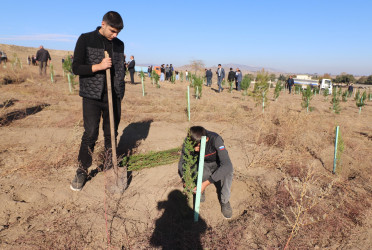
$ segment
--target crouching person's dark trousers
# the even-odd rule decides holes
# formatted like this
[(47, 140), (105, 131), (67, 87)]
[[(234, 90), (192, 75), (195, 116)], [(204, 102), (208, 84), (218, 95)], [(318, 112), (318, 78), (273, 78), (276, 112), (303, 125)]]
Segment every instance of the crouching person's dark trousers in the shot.
[[(230, 197), (231, 193), (231, 187), (233, 175), (233, 171), (227, 173), (222, 180), (218, 181), (217, 180), (214, 184), (216, 187), (219, 201), (225, 204), (225, 203), (229, 202)], [(203, 177), (202, 181), (204, 182), (204, 181), (208, 180), (211, 176), (218, 168), (219, 167), (216, 162), (211, 162), (213, 163), (206, 163), (204, 164)]]
[[(97, 140), (99, 132), (99, 127), (101, 116), (103, 120), (103, 127), (105, 150), (111, 149), (111, 136), (110, 129), (109, 110), (107, 101), (99, 101), (86, 98), (83, 98), (83, 110), (84, 132), (81, 143), (78, 159), (79, 163), (79, 167), (77, 172), (83, 172), (87, 173), (88, 168), (92, 165), (92, 154), (94, 150), (95, 144)], [(115, 139), (118, 134), (117, 131), (120, 120), (121, 108), (121, 100), (115, 97), (113, 100), (114, 122), (115, 124)]]

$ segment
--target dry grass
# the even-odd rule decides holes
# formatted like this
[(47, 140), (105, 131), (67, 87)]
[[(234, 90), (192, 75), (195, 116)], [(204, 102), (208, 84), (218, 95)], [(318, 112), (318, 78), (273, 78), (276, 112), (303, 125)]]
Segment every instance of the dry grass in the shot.
[[(186, 83), (163, 83), (159, 90), (146, 79), (146, 96), (142, 98), (141, 85), (128, 85), (123, 105), (123, 121), (129, 124), (151, 118), (155, 124), (161, 124), (164, 130), (175, 131), (179, 127), (182, 135), (166, 135), (170, 138), (183, 138), (185, 129), (191, 124), (202, 124), (222, 135), (233, 160), (236, 179), (247, 184), (246, 198), (239, 204), (232, 203), (234, 210), (234, 219), (228, 222), (215, 223), (206, 227), (206, 231), (199, 235), (203, 248), (218, 249), (240, 249), (283, 248), (287, 245), (292, 249), (333, 248), (346, 248), (365, 247), (368, 242), (358, 235), (370, 225), (372, 184), (370, 169), (372, 158), (371, 140), (372, 136), (371, 119), (372, 105), (368, 101), (360, 117), (354, 102), (341, 103), (342, 109), (340, 116), (329, 111), (329, 101), (325, 102), (323, 96), (315, 96), (311, 103), (316, 109), (309, 114), (301, 108), (301, 96), (282, 93), (276, 102), (270, 100), (264, 114), (250, 96), (243, 97), (239, 92), (217, 94), (205, 86), (201, 100), (191, 99), (191, 123), (187, 123), (186, 104)], [(69, 94), (67, 83), (62, 77), (56, 77), (57, 83), (52, 85), (48, 79), (38, 77), (36, 66), (15, 72), (0, 68), (0, 80), (10, 76), (15, 82), (0, 86), (1, 117), (14, 111), (21, 110), (43, 103), (51, 105), (40, 112), (12, 122), (0, 130), (3, 141), (0, 145), (2, 190), (5, 197), (12, 197), (7, 185), (13, 183), (7, 179), (16, 176), (22, 180), (31, 179), (36, 182), (44, 181), (49, 185), (65, 186), (70, 177), (65, 173), (75, 164), (82, 133), (81, 100), (77, 94)], [(0, 230), (0, 236), (10, 240), (0, 240), (0, 246), (31, 249), (107, 248), (104, 215), (103, 192), (98, 188), (94, 192), (54, 202), (51, 196), (36, 207), (28, 207), (30, 203), (11, 201), (9, 207), (3, 206), (1, 212), (8, 211), (10, 220), (5, 221), (6, 229)], [(127, 249), (142, 249), (151, 248), (150, 238), (156, 228), (155, 220), (163, 214), (162, 210), (133, 199), (140, 194), (145, 195), (140, 188), (126, 193), (121, 197), (107, 195), (109, 231), (112, 246)], [(336, 175), (331, 175), (333, 158), (334, 129), (339, 124), (346, 148), (341, 158), (341, 171)], [(180, 184), (171, 179), (162, 186), (162, 190), (154, 188), (158, 198), (166, 196), (166, 191)], [(102, 161), (98, 155), (103, 149), (103, 142), (98, 141), (94, 158), (95, 165), (99, 165)], [(4, 104), (11, 99), (17, 100), (10, 107)], [(23, 232), (13, 237), (6, 235), (7, 231), (14, 234), (18, 231)], [(47, 176), (55, 177), (55, 182), (47, 182)], [(194, 234), (186, 230), (187, 239)], [(140, 219), (133, 217), (137, 213), (143, 215)], [(146, 206), (145, 212), (136, 206)], [(161, 146), (168, 147), (167, 141)]]

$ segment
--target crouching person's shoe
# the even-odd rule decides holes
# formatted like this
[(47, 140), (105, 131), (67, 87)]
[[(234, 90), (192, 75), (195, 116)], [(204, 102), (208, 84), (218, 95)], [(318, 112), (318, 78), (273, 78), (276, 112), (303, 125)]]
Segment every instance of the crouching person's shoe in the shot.
[(223, 215), (226, 219), (230, 219), (232, 216), (232, 209), (230, 203), (231, 202), (226, 202), (228, 203), (220, 203), (221, 205), (221, 211)]
[(74, 191), (81, 191), (87, 179), (87, 175), (84, 173), (76, 173), (76, 174), (70, 185), (70, 188)]

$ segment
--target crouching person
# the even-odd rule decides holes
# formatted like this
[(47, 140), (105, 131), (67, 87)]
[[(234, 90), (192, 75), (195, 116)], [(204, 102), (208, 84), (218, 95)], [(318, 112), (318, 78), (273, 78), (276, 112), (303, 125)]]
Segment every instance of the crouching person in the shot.
[[(207, 130), (200, 126), (194, 126), (190, 128), (190, 139), (194, 144), (195, 153), (196, 151), (199, 156), (201, 137), (206, 135), (206, 144), (203, 175), (201, 191), (201, 202), (205, 201), (205, 192), (206, 187), (212, 184), (216, 185), (218, 197), (221, 207), (221, 211), (224, 217), (228, 219), (232, 217), (232, 209), (229, 201), (231, 192), (231, 188), (233, 173), (233, 167), (227, 151), (222, 138), (217, 133)], [(184, 163), (185, 145), (183, 145), (182, 154), (178, 166), (179, 175), (182, 177), (184, 172), (183, 167)]]

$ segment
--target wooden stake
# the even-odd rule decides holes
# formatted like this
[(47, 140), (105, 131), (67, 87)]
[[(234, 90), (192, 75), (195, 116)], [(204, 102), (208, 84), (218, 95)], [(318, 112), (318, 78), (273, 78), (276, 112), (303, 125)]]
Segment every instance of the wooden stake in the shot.
[[(115, 127), (113, 109), (112, 91), (111, 86), (111, 79), (110, 68), (106, 69), (106, 77), (108, 96), (109, 113), (110, 125), (111, 142), (112, 150), (112, 161), (114, 169), (114, 171), (116, 175), (116, 179), (117, 181), (118, 168), (116, 150), (116, 144)], [(105, 58), (109, 58), (109, 55), (107, 51), (105, 51)]]

